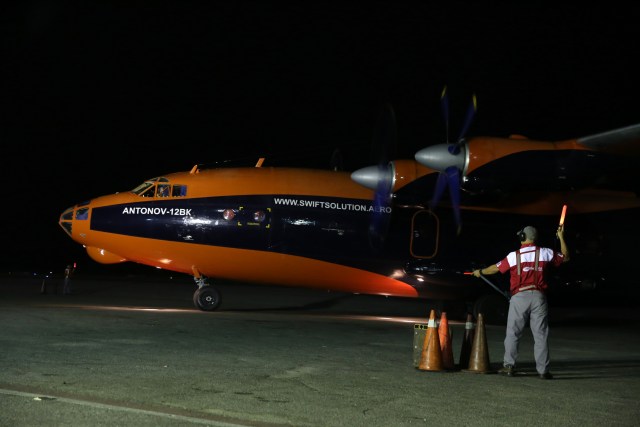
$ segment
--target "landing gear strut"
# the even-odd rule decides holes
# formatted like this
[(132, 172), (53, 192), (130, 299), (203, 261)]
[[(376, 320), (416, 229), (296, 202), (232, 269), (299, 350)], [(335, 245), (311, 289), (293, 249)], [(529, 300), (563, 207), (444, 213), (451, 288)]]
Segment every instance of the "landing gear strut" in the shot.
[(219, 307), (221, 300), (220, 292), (214, 287), (208, 284), (207, 279), (203, 276), (198, 277), (193, 277), (198, 287), (194, 293), (193, 298), (194, 305), (199, 309), (203, 311), (214, 311)]

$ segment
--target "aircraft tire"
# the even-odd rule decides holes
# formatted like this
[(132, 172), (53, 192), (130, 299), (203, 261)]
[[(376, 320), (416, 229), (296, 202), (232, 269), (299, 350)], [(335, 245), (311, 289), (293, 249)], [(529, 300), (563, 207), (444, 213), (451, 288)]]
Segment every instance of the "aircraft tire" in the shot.
[(202, 286), (197, 289), (194, 293), (193, 297), (194, 305), (199, 309), (203, 311), (215, 311), (219, 306), (221, 301), (221, 297), (220, 293), (217, 289), (212, 286)]
[(473, 313), (475, 318), (477, 319), (479, 313), (482, 313), (484, 322), (488, 324), (501, 325), (506, 325), (509, 307), (509, 303), (504, 296), (496, 294), (488, 294), (480, 297), (474, 302)]

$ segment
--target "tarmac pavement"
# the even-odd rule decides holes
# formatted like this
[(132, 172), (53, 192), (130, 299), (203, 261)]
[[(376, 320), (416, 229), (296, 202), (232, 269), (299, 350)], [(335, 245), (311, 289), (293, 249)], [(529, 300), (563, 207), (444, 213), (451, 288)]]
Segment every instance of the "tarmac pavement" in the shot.
[[(202, 312), (194, 308), (191, 296), (196, 286), (187, 278), (73, 278), (73, 295), (41, 294), (42, 278), (13, 276), (0, 279), (0, 426), (148, 426), (404, 426), (429, 425), (476, 426), (601, 426), (635, 426), (640, 418), (640, 318), (637, 307), (552, 307), (550, 345), (554, 380), (539, 380), (535, 372), (532, 339), (527, 330), (520, 347), (519, 374), (512, 379), (494, 374), (502, 360), (504, 325), (484, 325), (492, 373), (471, 373), (460, 370), (427, 372), (415, 368), (414, 325), (426, 323), (430, 308), (425, 301), (237, 284), (220, 285), (223, 301), (217, 312)], [(449, 319), (454, 357), (457, 364), (464, 334), (464, 322)]]

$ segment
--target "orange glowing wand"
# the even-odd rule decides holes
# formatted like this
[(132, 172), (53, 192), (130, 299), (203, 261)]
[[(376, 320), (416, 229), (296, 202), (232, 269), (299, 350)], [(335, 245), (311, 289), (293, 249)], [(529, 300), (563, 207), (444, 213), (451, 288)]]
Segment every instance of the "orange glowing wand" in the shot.
[[(564, 223), (566, 214), (567, 206), (568, 205), (564, 204), (562, 210), (560, 218), (559, 226), (558, 231), (563, 230)], [(557, 233), (556, 234), (556, 239), (559, 239), (559, 237)]]
[(559, 225), (562, 226), (563, 226), (566, 214), (567, 206), (566, 204), (563, 206), (560, 218)]

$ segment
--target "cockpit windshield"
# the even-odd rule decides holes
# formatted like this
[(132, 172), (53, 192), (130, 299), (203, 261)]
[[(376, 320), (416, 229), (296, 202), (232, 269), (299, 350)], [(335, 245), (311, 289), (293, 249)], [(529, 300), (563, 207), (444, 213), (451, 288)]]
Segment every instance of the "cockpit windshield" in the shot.
[(151, 187), (155, 186), (153, 180), (149, 180), (142, 183), (132, 190), (132, 192), (138, 195), (142, 194)]

